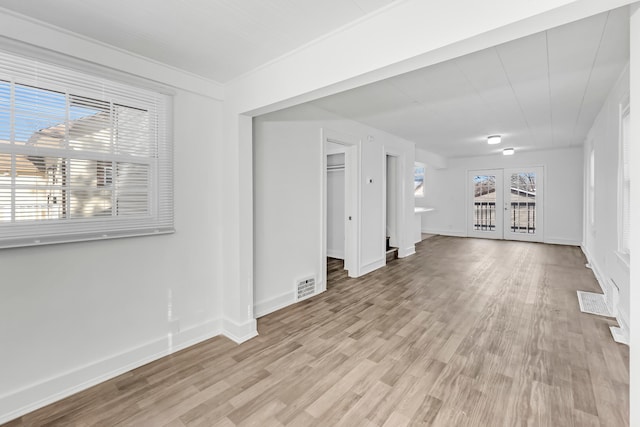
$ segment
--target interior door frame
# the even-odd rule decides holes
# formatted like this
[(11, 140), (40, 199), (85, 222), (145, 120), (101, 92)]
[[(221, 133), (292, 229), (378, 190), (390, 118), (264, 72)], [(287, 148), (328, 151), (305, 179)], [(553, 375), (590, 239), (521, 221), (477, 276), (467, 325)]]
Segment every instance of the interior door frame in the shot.
[[(494, 239), (503, 239), (504, 225), (503, 216), (504, 216), (503, 205), (503, 169), (481, 169), (477, 170), (471, 170), (467, 171), (467, 197), (465, 197), (467, 209), (467, 237)], [(496, 176), (496, 200), (495, 204), (496, 224), (494, 231), (482, 231), (474, 230), (474, 215), (475, 213), (473, 208), (475, 201), (475, 187), (473, 184), (473, 178), (480, 175)]]
[(405, 212), (405, 181), (403, 178), (405, 175), (405, 158), (402, 152), (386, 147), (383, 154), (383, 192), (384, 194), (382, 208), (383, 215), (382, 228), (382, 258), (386, 266), (386, 236), (387, 214), (387, 204), (388, 200), (387, 187), (388, 172), (387, 167), (387, 158), (392, 157), (395, 161), (395, 217), (396, 238), (395, 243), (398, 250), (398, 257), (402, 252), (402, 250), (406, 245), (405, 237), (407, 233), (406, 230), (407, 224), (405, 220), (406, 217)]
[[(521, 167), (469, 170), (467, 172), (467, 196), (466, 200), (467, 212), (467, 237), (510, 240), (519, 241), (544, 242), (544, 185), (545, 179), (544, 166), (527, 166)], [(510, 199), (506, 196), (511, 192), (510, 175), (517, 172), (536, 172), (536, 234), (515, 233), (511, 231), (510, 222), (505, 217), (505, 213), (510, 211)], [(480, 231), (474, 230), (474, 192), (473, 177), (480, 175), (496, 175), (496, 224), (495, 231)]]
[(322, 242), (319, 262), (319, 275), (320, 291), (325, 291), (327, 287), (326, 279), (327, 261), (327, 153), (326, 143), (329, 142), (345, 146), (345, 254), (344, 267), (348, 273), (349, 277), (359, 277), (360, 241), (360, 185), (359, 185), (361, 141), (358, 137), (345, 133), (334, 131), (330, 129), (322, 128), (321, 133), (321, 168), (322, 173), (321, 186), (321, 231), (320, 241)]

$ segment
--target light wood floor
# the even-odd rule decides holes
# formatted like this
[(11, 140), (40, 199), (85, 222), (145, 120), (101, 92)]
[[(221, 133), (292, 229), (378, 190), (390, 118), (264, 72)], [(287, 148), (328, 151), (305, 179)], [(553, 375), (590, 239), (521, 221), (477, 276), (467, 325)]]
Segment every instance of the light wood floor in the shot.
[(441, 426), (628, 426), (628, 348), (612, 341), (608, 328), (613, 321), (579, 312), (575, 290), (598, 291), (597, 285), (579, 248), (526, 243), (455, 238), (436, 236), (419, 243), (417, 255), (397, 261), (361, 279), (348, 279), (337, 262), (330, 263), (331, 284), (326, 293), (259, 319), (259, 336), (239, 346), (224, 338), (216, 338), (147, 365), (12, 422), (10, 426), (39, 425), (231, 426), (235, 425), (368, 426), (434, 425)]

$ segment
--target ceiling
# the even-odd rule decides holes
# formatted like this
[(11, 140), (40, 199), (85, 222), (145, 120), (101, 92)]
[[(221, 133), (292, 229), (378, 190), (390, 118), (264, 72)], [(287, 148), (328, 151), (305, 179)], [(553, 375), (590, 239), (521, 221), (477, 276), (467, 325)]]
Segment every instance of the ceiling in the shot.
[[(560, 148), (582, 144), (606, 98), (629, 59), (629, 16), (627, 7), (618, 9), (442, 63), (312, 102), (319, 107), (415, 142), (416, 146), (447, 157), (475, 156), (498, 153), (505, 147), (515, 147), (517, 151)], [(503, 143), (498, 146), (487, 146), (486, 137), (494, 134), (503, 135)]]
[[(504, 147), (515, 147), (517, 151), (558, 148), (582, 144), (606, 97), (629, 59), (629, 29), (628, 6), (439, 64), (315, 101), (313, 105), (415, 142), (418, 147), (449, 157), (472, 156), (497, 153)], [(0, 0), (0, 7), (219, 82), (226, 82), (368, 14), (402, 0), (69, 0)], [(489, 146), (483, 141), (490, 134), (501, 134), (504, 142), (499, 146)]]
[(6, 9), (190, 72), (224, 83), (380, 8), (392, 4), (393, 0), (144, 0), (1, 0), (0, 6)]

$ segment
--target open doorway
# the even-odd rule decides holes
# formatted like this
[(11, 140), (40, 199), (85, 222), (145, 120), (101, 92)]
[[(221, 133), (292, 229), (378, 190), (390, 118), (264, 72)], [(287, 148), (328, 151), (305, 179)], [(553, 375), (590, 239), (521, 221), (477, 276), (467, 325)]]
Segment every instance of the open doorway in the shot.
[(344, 261), (345, 257), (345, 206), (346, 202), (345, 179), (345, 151), (344, 147), (337, 144), (329, 143), (330, 145), (327, 151), (327, 216), (327, 257)]
[(360, 142), (357, 137), (329, 130), (323, 129), (322, 135), (323, 151), (323, 214), (324, 218), (322, 232), (323, 246), (321, 263), (324, 268), (320, 269), (326, 274), (321, 281), (325, 290), (330, 276), (327, 271), (340, 273), (340, 275), (358, 277), (358, 222), (359, 218), (358, 203), (358, 165)]
[(399, 200), (400, 192), (399, 161), (398, 157), (393, 155), (386, 154), (385, 173), (386, 182), (385, 187), (385, 214), (386, 258), (387, 262), (397, 258), (400, 245), (399, 222)]

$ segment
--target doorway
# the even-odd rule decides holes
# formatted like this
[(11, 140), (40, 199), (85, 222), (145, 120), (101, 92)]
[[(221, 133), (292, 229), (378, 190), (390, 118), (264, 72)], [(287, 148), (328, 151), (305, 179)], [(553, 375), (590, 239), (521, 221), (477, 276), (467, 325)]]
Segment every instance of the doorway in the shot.
[[(321, 275), (319, 279), (322, 290), (326, 290), (327, 282), (327, 256), (337, 261), (343, 260), (343, 268), (347, 273), (349, 277), (358, 277), (359, 237), (358, 225), (359, 221), (359, 188), (358, 184), (360, 141), (357, 137), (323, 128), (322, 133), (323, 172), (322, 211), (323, 218), (322, 227), (322, 247), (319, 271)], [(332, 263), (332, 268), (336, 268), (337, 263)]]
[(344, 147), (337, 144), (327, 143), (329, 147), (327, 151), (327, 185), (326, 189), (327, 193), (327, 257), (344, 261), (345, 257), (345, 206), (346, 202), (345, 181), (345, 158)]
[(544, 237), (543, 167), (529, 167), (527, 168), (499, 169), (469, 171), (468, 175), (469, 193), (468, 204), (469, 208), (467, 236), (471, 237), (542, 242)]
[(386, 215), (385, 225), (386, 247), (387, 257), (391, 253), (395, 254), (392, 258), (397, 257), (397, 251), (400, 246), (399, 225), (399, 204), (400, 188), (399, 190), (400, 179), (398, 175), (399, 170), (398, 157), (390, 154), (386, 154), (385, 183), (385, 211)]

